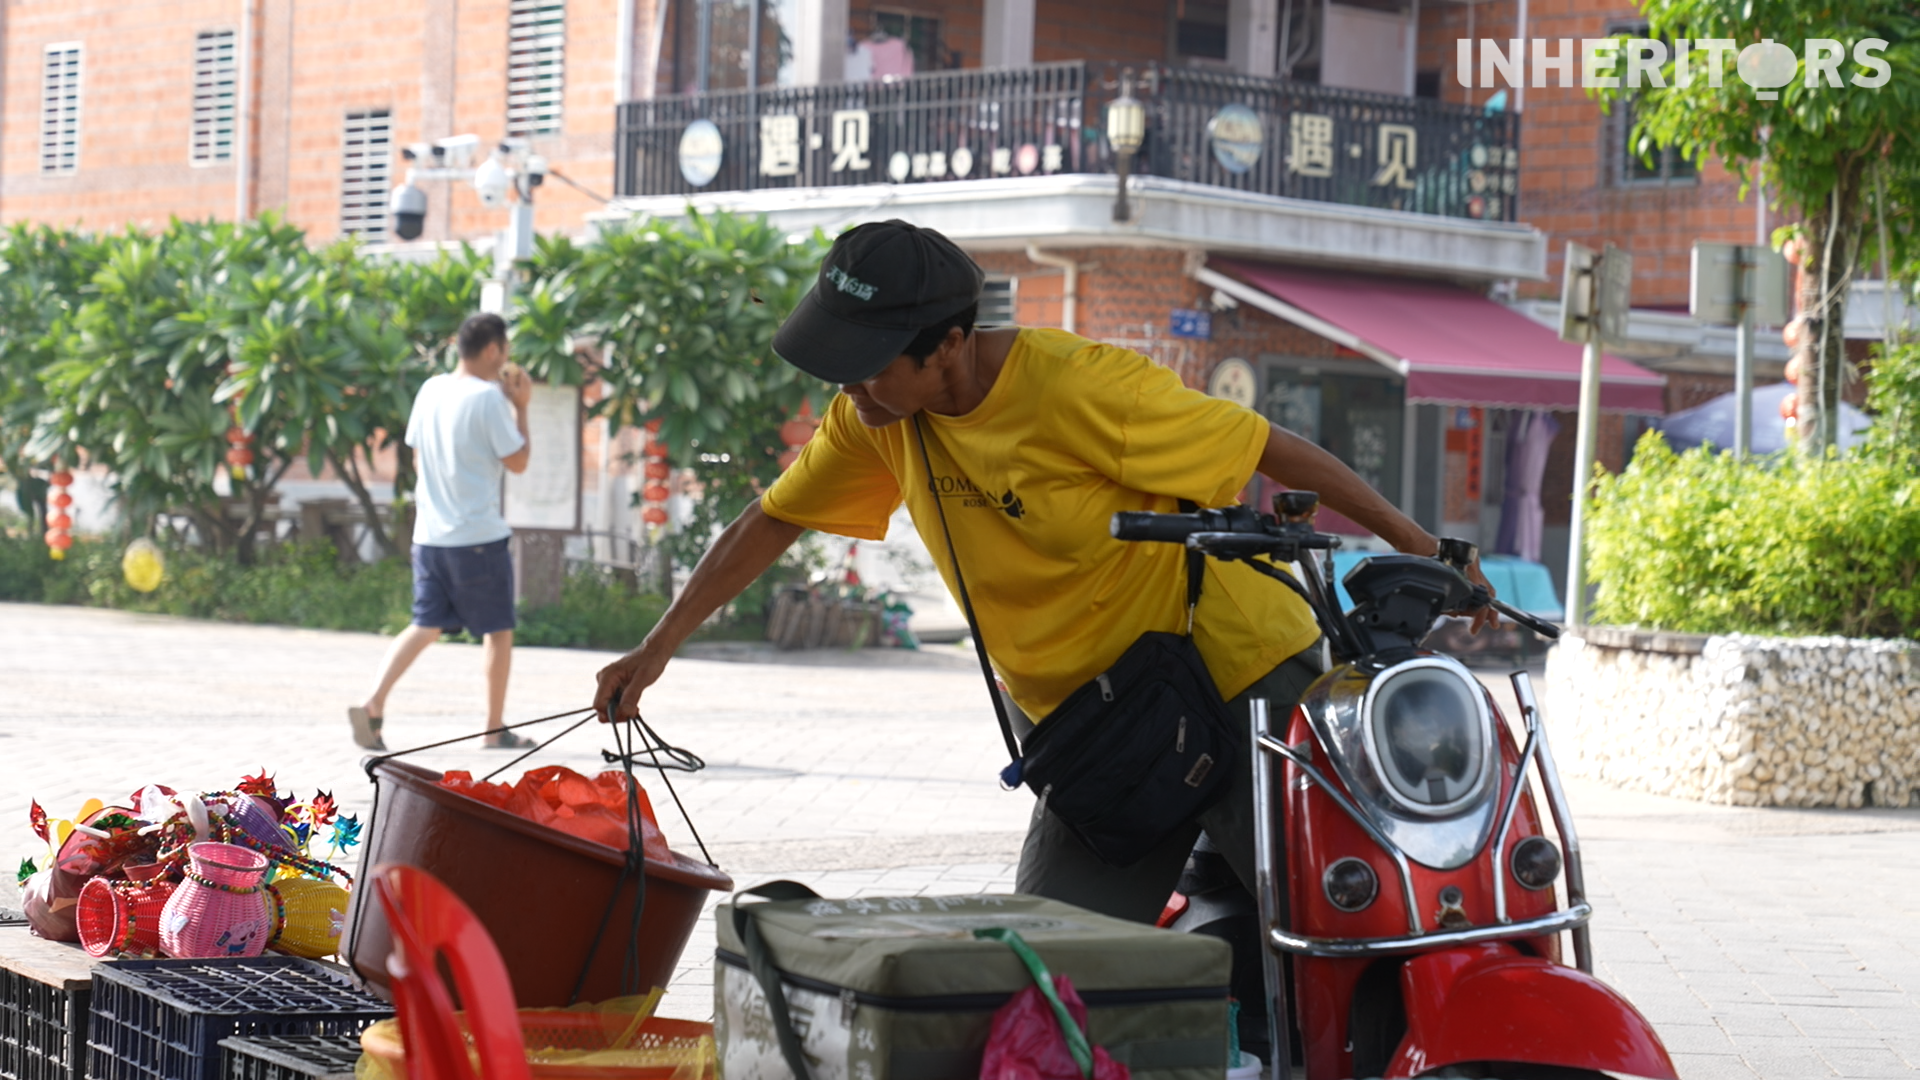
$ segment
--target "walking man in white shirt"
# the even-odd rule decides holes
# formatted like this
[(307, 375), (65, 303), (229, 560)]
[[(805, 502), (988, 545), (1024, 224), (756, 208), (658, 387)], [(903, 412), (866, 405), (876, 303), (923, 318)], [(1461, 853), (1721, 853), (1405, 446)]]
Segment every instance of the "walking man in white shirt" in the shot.
[(412, 554), (414, 597), (411, 624), (396, 637), (386, 655), (375, 690), (363, 704), (348, 709), (355, 742), (364, 749), (385, 750), (382, 732), (387, 695), (421, 652), (445, 632), (465, 629), (482, 638), (488, 697), (487, 747), (514, 749), (530, 742), (502, 729), (515, 623), (513, 569), (508, 547), (511, 531), (501, 512), (503, 472), (524, 473), (529, 457), (527, 410), (532, 388), (526, 372), (510, 364), (506, 324), (496, 313), (467, 318), (456, 335), (460, 359), (455, 371), (429, 378), (416, 396), (404, 441), (415, 453), (417, 482)]

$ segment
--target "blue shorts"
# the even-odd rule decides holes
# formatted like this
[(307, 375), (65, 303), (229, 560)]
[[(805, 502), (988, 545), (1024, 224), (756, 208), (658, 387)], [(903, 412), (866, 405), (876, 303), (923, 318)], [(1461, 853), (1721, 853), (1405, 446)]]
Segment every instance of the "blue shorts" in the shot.
[(487, 544), (457, 547), (412, 546), (413, 592), (412, 621), (415, 625), (452, 632), (464, 628), (475, 636), (515, 629), (513, 567), (506, 537)]

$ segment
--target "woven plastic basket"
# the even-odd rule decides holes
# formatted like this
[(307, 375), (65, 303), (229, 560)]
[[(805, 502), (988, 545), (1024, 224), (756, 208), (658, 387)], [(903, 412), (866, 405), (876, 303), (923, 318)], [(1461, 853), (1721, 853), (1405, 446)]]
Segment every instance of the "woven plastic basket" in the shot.
[[(582, 1010), (524, 1009), (519, 1012), (531, 1076), (537, 1080), (712, 1080), (717, 1074), (717, 1060), (710, 1023), (650, 1017), (634, 1028), (630, 1014)], [(405, 1080), (407, 1075), (404, 1050), (397, 1021), (383, 1021), (362, 1032), (361, 1040), (370, 1068), (363, 1073), (364, 1080)]]
[(77, 901), (76, 918), (81, 945), (91, 956), (104, 957), (114, 953), (147, 956), (159, 953), (162, 912), (175, 889), (172, 882), (141, 883), (94, 878), (83, 887)]
[(338, 950), (349, 904), (349, 892), (338, 884), (313, 878), (293, 877), (274, 881), (267, 886), (268, 896), (274, 907), (275, 919), (273, 934), (268, 947), (276, 951), (313, 959), (331, 956)]
[(184, 882), (172, 893), (162, 914), (161, 947), (172, 958), (198, 958), (261, 955), (273, 930), (273, 913), (262, 881), (269, 865), (265, 855), (237, 845), (218, 843), (195, 843), (188, 850), (191, 867)]

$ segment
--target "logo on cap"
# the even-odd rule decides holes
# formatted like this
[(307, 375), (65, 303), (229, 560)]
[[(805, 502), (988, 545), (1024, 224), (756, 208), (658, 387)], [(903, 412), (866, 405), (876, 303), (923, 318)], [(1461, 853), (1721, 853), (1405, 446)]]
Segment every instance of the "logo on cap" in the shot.
[(871, 300), (877, 291), (877, 287), (853, 277), (837, 267), (829, 267), (826, 275), (839, 291), (852, 295), (863, 301)]

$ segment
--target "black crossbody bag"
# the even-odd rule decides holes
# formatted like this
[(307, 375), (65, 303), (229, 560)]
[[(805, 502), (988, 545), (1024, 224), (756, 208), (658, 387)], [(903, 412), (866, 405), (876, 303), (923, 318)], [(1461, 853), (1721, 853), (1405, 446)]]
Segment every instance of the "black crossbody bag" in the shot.
[(1104, 862), (1120, 868), (1136, 862), (1228, 791), (1240, 751), (1232, 735), (1233, 721), (1192, 638), (1192, 619), (1203, 582), (1204, 556), (1190, 551), (1187, 560), (1187, 633), (1145, 632), (1104, 672), (1078, 688), (1036, 727), (1023, 745), (1016, 739), (994, 676), (938, 491), (932, 488), (934, 472), (918, 415), (912, 420), (953, 567), (955, 581), (1011, 763), (1000, 775), (1009, 790), (1025, 782), (1043, 804)]

